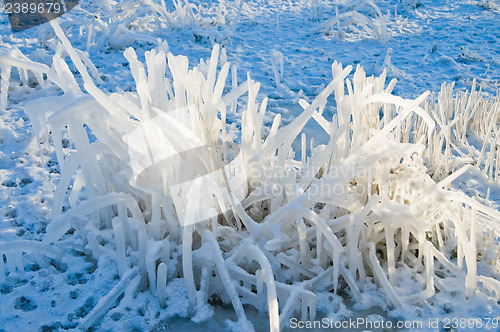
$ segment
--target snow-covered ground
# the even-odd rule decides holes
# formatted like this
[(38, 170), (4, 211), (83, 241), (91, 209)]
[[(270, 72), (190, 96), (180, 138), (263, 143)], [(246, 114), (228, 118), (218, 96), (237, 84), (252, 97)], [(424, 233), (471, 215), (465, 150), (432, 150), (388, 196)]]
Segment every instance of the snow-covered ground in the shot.
[[(158, 21), (144, 18), (153, 1), (144, 1), (131, 11), (120, 7), (120, 1), (83, 1), (58, 21), (72, 45), (95, 65), (95, 71), (90, 70), (93, 82), (103, 91), (125, 94), (136, 88), (129, 63), (123, 54), (126, 47), (132, 46), (141, 62), (145, 62), (144, 53), (156, 47), (189, 58), (190, 69), (199, 64), (200, 59), (209, 59), (215, 44), (221, 45), (221, 61), (232, 63), (225, 91), (250, 77), (261, 84), (257, 101), (270, 97), (263, 123), (270, 127), (276, 114), (280, 114), (284, 124), (290, 123), (303, 112), (299, 99), (312, 103), (332, 80), (332, 63), (336, 61), (346, 66), (362, 66), (368, 76), (387, 73), (386, 86), (393, 77), (398, 81), (393, 90), (393, 95), (413, 99), (430, 90), (429, 100), (436, 100), (443, 83), (455, 83), (455, 93), (472, 90), (474, 79), (482, 89), (481, 97), (493, 101), (500, 86), (500, 1), (404, 0), (369, 1), (325, 0), (237, 0), (166, 2), (167, 16), (157, 15)], [(10, 53), (50, 67), (54, 54), (62, 55), (83, 91), (83, 80), (49, 24), (16, 34), (11, 33), (6, 13), (0, 13), (0, 68), (2, 75), (2, 107), (0, 120), (0, 263), (5, 270), (0, 270), (0, 331), (46, 331), (86, 327), (87, 321), (97, 331), (153, 331), (241, 329), (225, 319), (237, 320), (232, 308), (223, 307), (215, 300), (193, 316), (184, 279), (174, 278), (168, 282), (165, 290), (167, 302), (165, 308), (144, 284), (140, 292), (130, 291), (141, 287), (139, 278), (119, 272), (114, 245), (101, 246), (98, 258), (77, 230), (71, 230), (48, 249), (33, 247), (33, 241), (42, 241), (53, 218), (54, 201), (61, 170), (51, 137), (43, 136), (39, 146), (26, 110), (54, 112), (57, 104), (37, 103), (36, 99), (63, 95), (61, 89), (54, 84), (41, 85), (32, 77), (24, 82), (14, 69), (10, 81), (6, 75), (5, 57)], [(410, 311), (390, 305), (382, 288), (374, 284), (365, 286), (363, 302), (350, 303), (351, 291), (345, 285), (335, 294), (323, 289), (318, 292), (318, 312), (337, 321), (371, 314), (371, 318), (418, 320), (441, 319), (441, 329), (447, 318), (474, 318), (482, 321), (500, 319), (500, 302), (486, 301), (484, 296), (469, 298), (459, 291), (450, 291), (453, 297), (436, 295), (434, 300), (420, 303), (420, 309)], [(498, 214), (500, 207), (500, 185), (498, 175), (484, 174), (482, 169), (488, 161), (483, 157), (479, 169), (471, 167), (451, 183), (452, 190), (461, 191)], [(317, 144), (328, 144), (330, 138), (317, 122), (310, 120), (302, 131)], [(270, 327), (266, 312), (258, 313), (248, 305), (248, 317), (257, 332)], [(234, 126), (229, 133), (238, 132), (246, 104), (240, 100), (240, 107), (228, 110), (227, 119)], [(469, 149), (460, 145), (461, 152), (480, 158), (483, 141), (471, 133), (468, 141)], [(477, 265), (478, 274), (500, 280), (500, 263)], [(322, 115), (329, 120), (336, 112), (337, 106), (332, 95)], [(102, 229), (100, 241), (112, 243), (115, 236), (112, 228)], [(74, 147), (65, 135), (62, 145), (66, 154)], [(492, 131), (498, 133), (500, 118), (492, 118)], [(112, 301), (104, 301), (117, 289), (125, 289)], [(498, 235), (492, 232), (492, 243), (498, 247)], [(412, 269), (402, 269), (401, 275), (411, 275)], [(299, 152), (301, 145), (297, 139), (292, 146)], [(497, 160), (490, 172), (499, 172)], [(62, 210), (66, 213), (70, 206), (66, 200)], [(113, 303), (100, 311), (99, 306), (107, 303)], [(491, 331), (500, 329), (490, 322)], [(181, 255), (172, 252), (172, 261)], [(486, 329), (475, 324), (473, 330)], [(135, 12), (137, 16), (124, 23)]]

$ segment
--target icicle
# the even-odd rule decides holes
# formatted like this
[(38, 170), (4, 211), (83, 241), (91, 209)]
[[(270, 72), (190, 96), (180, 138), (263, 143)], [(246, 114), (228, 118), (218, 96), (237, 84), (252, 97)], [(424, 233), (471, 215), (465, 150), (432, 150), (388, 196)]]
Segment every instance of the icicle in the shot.
[(394, 235), (394, 231), (391, 224), (387, 223), (384, 228), (386, 241), (387, 267), (388, 265), (389, 282), (394, 285), (395, 279), (395, 260), (394, 253), (395, 255)]
[(283, 80), (284, 62), (284, 57), (282, 53), (278, 51), (274, 50), (273, 50), (271, 54), (271, 60), (276, 86), (279, 87)]
[(157, 287), (156, 283), (158, 276), (157, 278), (156, 271), (156, 259), (154, 249), (154, 247), (147, 247), (146, 257), (145, 258), (145, 262), (148, 280), (149, 282), (149, 287), (153, 295), (157, 296)]
[(194, 307), (196, 303), (196, 289), (194, 281), (192, 261), (192, 246), (193, 226), (189, 225), (183, 228), (182, 256), (183, 275), (185, 280), (188, 297), (191, 305)]
[(167, 265), (167, 268), (170, 261), (170, 249), (171, 251), (170, 245), (170, 241), (164, 238), (163, 243), (161, 258), (161, 261)]
[(201, 268), (201, 270), (200, 285), (199, 290), (196, 295), (197, 295), (197, 309), (200, 309), (207, 305), (210, 277), (210, 276), (212, 272), (212, 268), (206, 265)]
[(157, 192), (153, 192), (152, 194), (151, 205), (151, 209), (152, 211), (151, 222), (147, 224), (149, 228), (152, 229), (152, 235), (155, 240), (159, 240), (164, 236), (162, 228), (163, 224), (160, 219), (161, 215), (160, 194)]
[(10, 80), (11, 68), (13, 67), (4, 65), (0, 67), (0, 80), (1, 78), (0, 85), (1, 89), (0, 90), (1, 91), (0, 96), (0, 109), (4, 111), (7, 107), (8, 93)]
[(161, 307), (164, 308), (166, 305), (166, 294), (167, 272), (167, 265), (163, 263), (160, 263), (157, 270), (157, 291), (156, 293)]
[[(232, 82), (232, 90), (235, 92), (238, 86), (237, 73), (237, 67), (234, 65), (231, 66)], [(237, 104), (237, 100), (236, 100), (231, 103), (231, 113), (234, 114), (236, 110)]]
[(137, 231), (138, 243), (139, 268), (139, 273), (140, 271), (141, 276), (144, 280), (147, 278), (148, 272), (147, 274), (146, 261), (146, 255), (147, 247), (146, 249), (147, 242), (146, 231), (144, 227), (139, 227)]
[(425, 254), (426, 280), (426, 289), (425, 293), (426, 298), (428, 298), (434, 295), (435, 291), (434, 284), (434, 277), (435, 279), (434, 272), (435, 274), (434, 267), (434, 256), (432, 253), (430, 244), (426, 242), (425, 250)]
[(477, 287), (477, 259), (476, 232), (476, 228), (477, 210), (472, 207), (472, 215), (470, 219), (470, 240), (468, 244), (467, 252), (470, 259), (467, 260), (467, 273), (465, 283), (465, 289), (466, 287), (465, 295), (469, 298), (473, 297), (476, 291)]
[(301, 148), (302, 154), (301, 161), (304, 162), (306, 161), (306, 134), (304, 133), (302, 133), (301, 138)]
[(125, 238), (121, 222), (119, 217), (112, 218), (112, 223), (115, 241), (116, 252), (118, 269), (121, 278), (124, 274), (129, 267), (127, 263), (126, 250)]

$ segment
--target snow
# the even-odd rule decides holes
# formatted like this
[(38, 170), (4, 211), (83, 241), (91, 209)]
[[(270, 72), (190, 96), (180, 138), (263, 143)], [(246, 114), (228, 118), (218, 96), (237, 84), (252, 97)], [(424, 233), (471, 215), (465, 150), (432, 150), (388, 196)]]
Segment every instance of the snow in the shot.
[[(500, 3), (496, 1), (382, 1), (264, 0), (141, 2), (107, 1), (83, 2), (56, 22), (13, 35), (4, 12), (0, 17), (0, 147), (0, 331), (74, 329), (121, 330), (284, 329), (290, 316), (310, 319), (327, 316), (339, 320), (362, 314), (372, 319), (500, 318), (499, 224), (500, 220), (499, 148), (500, 90)], [(200, 181), (189, 182), (193, 174), (214, 161), (211, 149), (184, 165), (180, 159), (170, 174), (159, 173), (172, 151), (188, 147), (193, 149), (221, 142), (231, 162)], [(167, 195), (165, 187), (175, 179), (181, 183)], [(284, 195), (274, 195), (275, 187), (283, 188)]]

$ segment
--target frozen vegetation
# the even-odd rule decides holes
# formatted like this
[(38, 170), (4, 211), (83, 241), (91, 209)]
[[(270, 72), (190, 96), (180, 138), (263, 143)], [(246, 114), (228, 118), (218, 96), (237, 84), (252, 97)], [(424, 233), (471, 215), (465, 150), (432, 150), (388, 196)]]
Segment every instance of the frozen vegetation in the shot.
[[(500, 318), (500, 97), (498, 93), (499, 52), (482, 55), (463, 45), (456, 60), (441, 52), (436, 43), (422, 58), (422, 63), (453, 73), (467, 67), (466, 78), (453, 83), (431, 80), (430, 87), (440, 86), (433, 94), (425, 89), (411, 69), (394, 60), (398, 49), (391, 41), (423, 28), (410, 19), (428, 14), (425, 1), (309, 1), (227, 1), (209, 2), (105, 1), (81, 4), (64, 18), (36, 29), (24, 45), (16, 37), (2, 38), (0, 53), (2, 119), (0, 125), (3, 213), (0, 244), (0, 318), (8, 331), (20, 325), (28, 329), (167, 329), (173, 316), (188, 317), (197, 324), (214, 318), (214, 307), (227, 304), (234, 310), (236, 321), (225, 321), (225, 328), (240, 331), (257, 329), (247, 317), (252, 307), (267, 317), (271, 332), (288, 327), (290, 317), (313, 321), (318, 313), (336, 320), (351, 316), (351, 310), (379, 306), (391, 317), (426, 320), (430, 317)], [(307, 57), (299, 61), (284, 48), (245, 49), (245, 56), (237, 57), (246, 19), (264, 32), (267, 28), (258, 16), (272, 12), (278, 40), (291, 12), (304, 22), (313, 44), (316, 39), (350, 47), (362, 42), (383, 49), (378, 75), (361, 66), (333, 60), (321, 69), (321, 84), (286, 67), (318, 71)], [(472, 1), (468, 5), (497, 19), (500, 6), (496, 1)], [(267, 64), (243, 62), (265, 51)], [(485, 77), (474, 78), (481, 68), (488, 68)], [(396, 78), (406, 85), (398, 94)], [(26, 205), (15, 199), (24, 195)], [(172, 32), (171, 41), (162, 31)]]

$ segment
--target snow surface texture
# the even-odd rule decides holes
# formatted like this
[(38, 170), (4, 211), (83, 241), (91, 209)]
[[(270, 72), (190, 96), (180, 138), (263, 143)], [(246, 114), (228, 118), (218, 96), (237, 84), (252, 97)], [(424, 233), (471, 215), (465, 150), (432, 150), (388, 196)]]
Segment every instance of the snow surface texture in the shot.
[[(245, 314), (250, 306), (268, 314), (271, 330), (283, 329), (291, 316), (313, 319), (317, 309), (336, 319), (346, 315), (342, 298), (352, 298), (357, 307), (379, 306), (398, 317), (437, 317), (448, 311), (459, 316), (498, 317), (500, 297), (498, 183), (500, 132), (500, 99), (478, 92), (474, 82), (469, 92), (453, 96), (453, 85), (443, 85), (437, 96), (422, 95), (404, 99), (393, 94), (395, 79), (386, 84), (386, 71), (378, 77), (367, 77), (362, 67), (344, 67), (335, 61), (331, 67), (331, 80), (312, 90), (294, 92), (288, 85), (284, 51), (269, 51), (269, 75), (278, 94), (299, 102), (301, 113), (282, 124), (282, 114), (267, 114), (268, 99), (259, 96), (260, 85), (248, 76), (243, 81), (228, 60), (227, 44), (237, 37), (238, 22), (266, 7), (239, 2), (207, 7), (175, 2), (174, 8), (148, 2), (139, 13), (134, 1), (109, 9), (109, 21), (63, 21), (60, 26), (80, 25), (75, 43), (93, 52), (105, 48), (112, 50), (143, 41), (157, 44), (140, 59), (132, 47), (123, 51), (135, 85), (123, 81), (112, 89), (91, 56), (73, 47), (57, 23), (52, 24), (57, 38), (49, 39), (50, 30), (40, 28), (41, 41), (56, 53), (52, 57), (41, 47), (30, 60), (19, 48), (6, 42), (1, 61), (2, 106), (7, 116), (2, 121), (2, 144), (20, 151), (6, 156), (2, 195), (24, 195), (40, 209), (6, 206), (4, 215), (23, 231), (5, 227), (0, 245), (2, 289), (2, 322), (28, 328), (86, 328), (160, 329), (169, 316), (188, 316), (197, 323), (211, 318), (214, 303), (232, 304), (238, 321), (226, 323), (229, 329), (253, 329)], [(374, 2), (337, 5), (332, 18), (324, 19), (329, 6), (318, 0), (300, 4), (311, 8), (308, 21), (317, 26), (313, 33), (351, 43), (370, 39), (382, 44), (397, 36), (389, 19)], [(171, 44), (150, 38), (150, 29), (192, 30), (196, 44), (205, 38), (227, 46), (210, 46), (211, 56), (193, 68), (186, 57), (170, 54)], [(407, 77), (393, 65), (394, 50), (388, 47), (383, 65), (391, 76)], [(327, 141), (318, 145), (303, 132), (315, 125)], [(36, 141), (24, 137), (19, 131), (30, 122)], [(449, 187), (466, 176), (463, 192)], [(479, 178), (486, 195), (471, 191)], [(270, 13), (274, 6), (295, 8), (291, 3), (271, 3)], [(16, 100), (29, 118), (17, 115)], [(16, 180), (16, 168), (27, 175)], [(481, 82), (491, 89), (494, 80)], [(276, 25), (283, 25), (279, 10)], [(402, 3), (410, 9), (418, 3)], [(42, 162), (51, 172), (43, 172)]]

